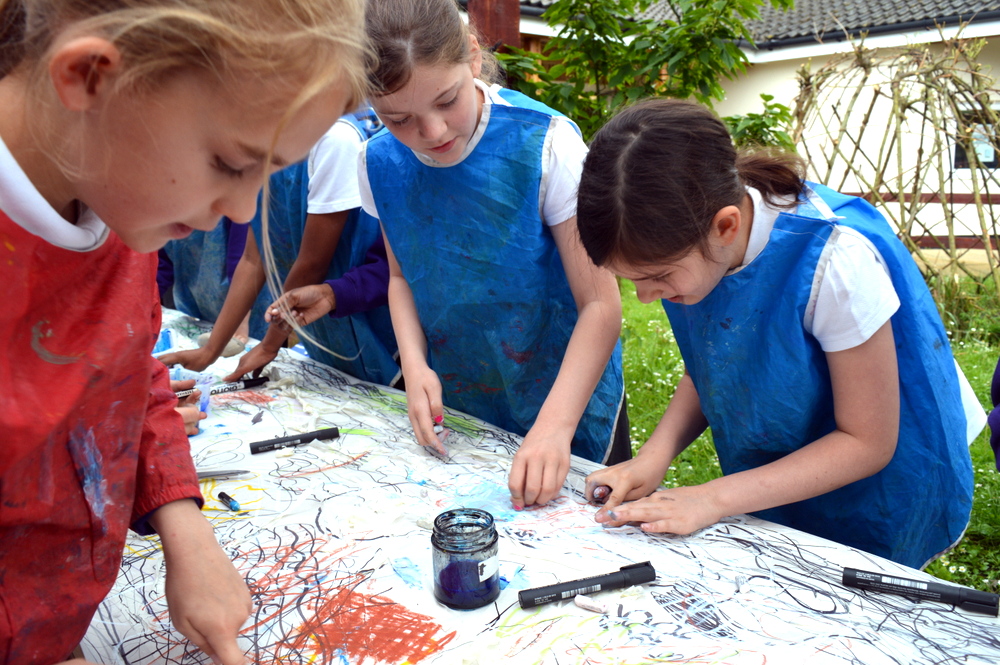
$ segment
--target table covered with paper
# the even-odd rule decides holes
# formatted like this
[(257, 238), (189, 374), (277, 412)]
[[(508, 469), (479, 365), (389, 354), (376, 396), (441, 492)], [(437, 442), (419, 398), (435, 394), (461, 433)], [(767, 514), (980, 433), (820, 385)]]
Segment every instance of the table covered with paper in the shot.
[[(239, 638), (250, 662), (276, 665), (540, 663), (872, 664), (1000, 663), (1000, 624), (996, 618), (964, 612), (950, 605), (846, 588), (840, 582), (844, 565), (925, 580), (927, 575), (808, 534), (745, 516), (730, 518), (687, 537), (648, 534), (635, 527), (605, 528), (594, 521), (595, 508), (583, 500), (584, 477), (597, 466), (576, 457), (560, 497), (544, 507), (513, 511), (506, 478), (520, 438), (461, 413), (446, 411), (448, 459), (437, 459), (414, 442), (403, 393), (356, 380), (286, 350), (266, 371), (273, 379), (263, 387), (213, 396), (201, 433), (190, 439), (197, 468), (246, 470), (246, 476), (203, 479), (204, 512), (250, 588), (255, 607)], [(96, 615), (83, 645), (87, 657), (107, 665), (212, 662), (170, 626), (164, 592), (164, 565), (158, 537), (129, 536), (118, 581)], [(478, 507), (493, 514), (499, 534), (500, 594), (495, 602), (476, 610), (454, 611), (434, 600), (430, 532), (435, 515), (454, 507)], [(568, 600), (525, 610), (518, 605), (518, 590), (607, 573), (643, 560), (652, 562), (658, 578), (648, 585), (593, 594), (608, 612), (587, 611)], [(249, 443), (332, 426), (340, 428), (340, 438), (251, 456)], [(191, 347), (206, 325), (166, 309), (163, 326), (172, 330), (178, 347)], [(234, 369), (238, 358), (220, 360), (206, 371), (221, 378)], [(241, 504), (236, 513), (216, 499), (222, 490)]]

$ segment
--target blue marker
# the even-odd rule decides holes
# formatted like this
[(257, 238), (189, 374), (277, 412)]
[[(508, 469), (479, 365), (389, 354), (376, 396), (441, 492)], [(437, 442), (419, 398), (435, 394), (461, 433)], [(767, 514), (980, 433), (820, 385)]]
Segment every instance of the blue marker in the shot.
[(219, 492), (218, 499), (224, 504), (232, 511), (236, 512), (240, 510), (240, 506), (238, 502), (233, 498), (224, 492)]

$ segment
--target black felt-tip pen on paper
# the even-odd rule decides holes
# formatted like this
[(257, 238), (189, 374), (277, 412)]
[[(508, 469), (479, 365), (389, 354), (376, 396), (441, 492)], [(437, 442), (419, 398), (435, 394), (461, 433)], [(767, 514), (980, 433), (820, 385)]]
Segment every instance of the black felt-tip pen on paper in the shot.
[(284, 448), (307, 444), (316, 440), (329, 440), (339, 437), (339, 429), (335, 427), (325, 429), (262, 441), (251, 443), (250, 446), (251, 454), (256, 454)]
[(964, 587), (892, 576), (845, 567), (843, 571), (842, 582), (845, 586), (867, 590), (881, 592), (951, 604), (968, 611), (995, 616), (1000, 612), (1000, 595)]
[(219, 501), (226, 505), (231, 511), (237, 512), (240, 510), (240, 506), (238, 502), (231, 496), (224, 492), (219, 492), (218, 497)]
[(210, 395), (216, 395), (228, 392), (233, 392), (255, 387), (262, 385), (268, 381), (269, 377), (261, 377), (257, 378), (245, 379), (240, 381), (218, 385), (211, 388)]
[(571, 599), (578, 595), (586, 595), (600, 591), (623, 588), (653, 581), (657, 576), (652, 564), (648, 561), (621, 567), (619, 572), (585, 578), (573, 581), (520, 591), (518, 595), (519, 603), (522, 609), (534, 607), (547, 603)]

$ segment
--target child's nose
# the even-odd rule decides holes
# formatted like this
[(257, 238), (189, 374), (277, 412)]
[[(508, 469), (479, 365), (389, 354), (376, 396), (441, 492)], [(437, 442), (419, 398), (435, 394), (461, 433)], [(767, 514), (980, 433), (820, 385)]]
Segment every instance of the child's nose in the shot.
[(437, 115), (431, 114), (421, 120), (419, 127), (422, 137), (431, 140), (439, 138), (445, 133), (446, 127), (446, 123)]
[(236, 223), (247, 223), (255, 216), (257, 209), (258, 197), (260, 189), (248, 183), (241, 183), (228, 190), (218, 199), (213, 207), (213, 212), (220, 216), (224, 216)]
[(637, 298), (642, 302), (646, 304), (651, 303), (662, 298), (661, 290), (644, 280), (634, 281)]

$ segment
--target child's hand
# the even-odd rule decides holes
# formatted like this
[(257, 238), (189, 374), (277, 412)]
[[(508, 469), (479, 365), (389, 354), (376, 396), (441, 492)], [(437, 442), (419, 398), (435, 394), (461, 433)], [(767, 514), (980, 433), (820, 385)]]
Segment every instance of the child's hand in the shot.
[(535, 426), (526, 434), (522, 443), (514, 457), (508, 482), (512, 503), (515, 510), (520, 510), (524, 507), (537, 504), (542, 505), (558, 496), (570, 468), (570, 458), (571, 436), (561, 436), (557, 433), (542, 433)]
[(285, 318), (281, 309), (286, 308), (291, 311), (296, 323), (300, 326), (304, 326), (320, 318), (336, 308), (336, 299), (332, 289), (327, 283), (317, 285), (310, 285), (293, 289), (285, 293), (276, 301), (268, 307), (265, 313), (265, 320), (271, 323), (281, 321)]
[(191, 405), (199, 405), (200, 401), (201, 391), (195, 388), (197, 382), (193, 379), (181, 380), (176, 380), (170, 379), (170, 386), (171, 390), (176, 393), (187, 390), (194, 390), (194, 392), (188, 396), (179, 398), (178, 402), (178, 406)]
[(200, 420), (207, 418), (207, 414), (201, 411), (197, 404), (193, 405), (180, 405), (175, 409), (181, 416), (184, 422), (185, 431), (188, 436), (193, 436), (199, 433), (199, 425)]
[(240, 380), (245, 375), (250, 374), (255, 378), (261, 374), (262, 369), (276, 358), (280, 349), (273, 349), (263, 343), (258, 344), (240, 358), (238, 365), (235, 371), (222, 380), (226, 382), (232, 382)]
[[(585, 499), (597, 503), (603, 503), (606, 510), (611, 510), (625, 501), (633, 501), (647, 496), (655, 490), (663, 480), (659, 465), (651, 464), (647, 461), (640, 461), (641, 456), (613, 466), (596, 471), (586, 477)], [(600, 491), (600, 488), (609, 488)]]
[[(176, 408), (177, 412), (181, 415), (185, 426), (185, 431), (188, 436), (192, 436), (198, 434), (199, 430), (198, 423), (207, 417), (206, 413), (201, 412), (200, 405), (201, 391), (196, 389), (193, 393), (185, 397), (179, 398), (178, 405)], [(194, 389), (196, 384), (194, 380), (170, 380), (171, 389), (175, 392), (192, 389)]]
[(207, 346), (199, 348), (168, 353), (156, 357), (169, 368), (174, 365), (179, 364), (187, 369), (200, 372), (217, 360), (218, 356), (209, 351)]
[(438, 376), (428, 365), (424, 364), (418, 369), (407, 368), (404, 372), (409, 420), (414, 430), (415, 437), (420, 445), (431, 447), (441, 455), (448, 455), (434, 427), (443, 423), (442, 385)]
[(235, 640), (252, 608), (249, 592), (243, 579), (216, 541), (212, 528), (193, 501), (179, 500), (162, 506), (153, 514), (151, 521), (161, 537), (166, 565), (166, 593), (171, 620), (175, 628), (217, 662), (227, 665), (243, 665), (247, 660)]
[(649, 532), (660, 532), (687, 535), (697, 530), (716, 523), (726, 516), (716, 503), (714, 494), (706, 483), (701, 485), (660, 490), (647, 497), (632, 502), (611, 507), (601, 507), (596, 516), (597, 521), (608, 526), (619, 526), (632, 522), (638, 522), (642, 530)]

